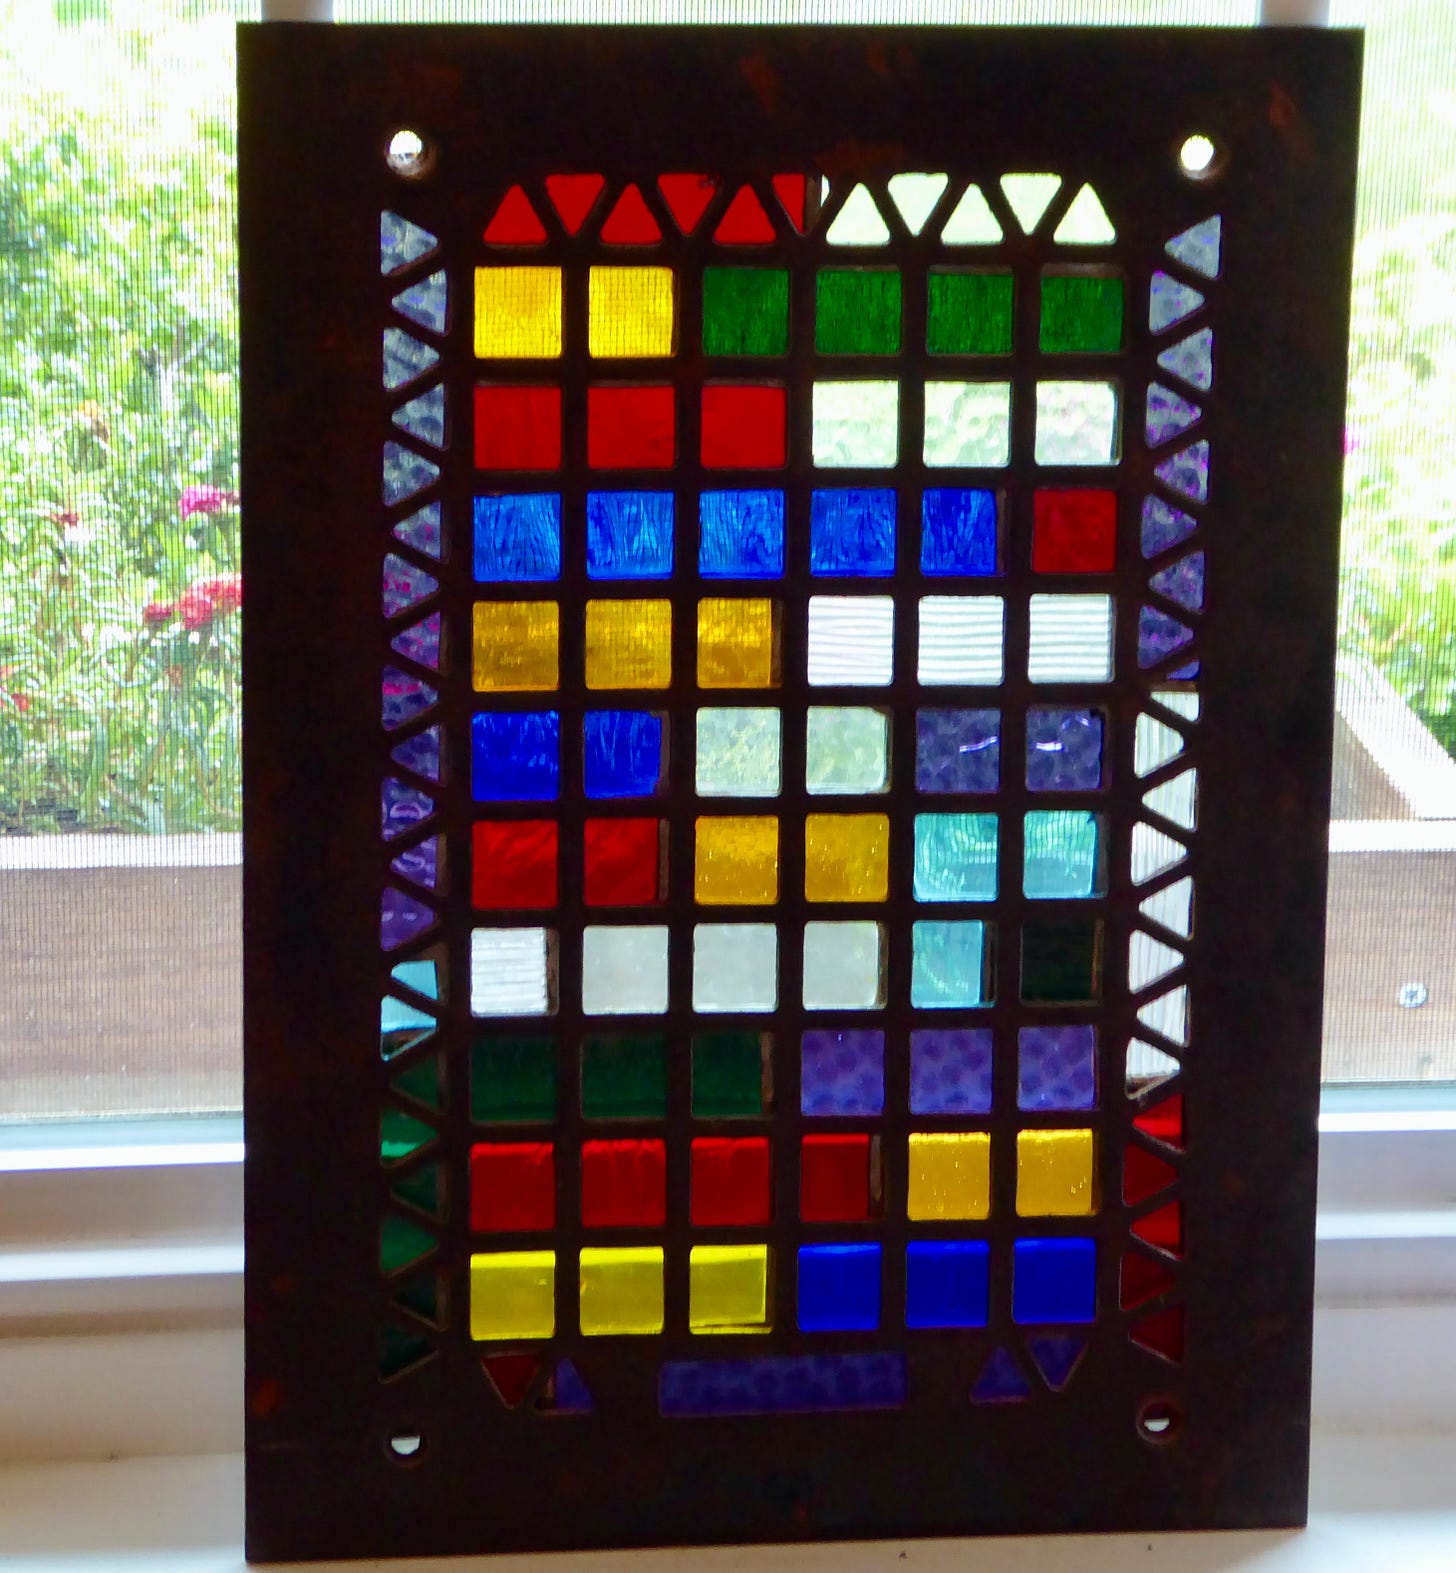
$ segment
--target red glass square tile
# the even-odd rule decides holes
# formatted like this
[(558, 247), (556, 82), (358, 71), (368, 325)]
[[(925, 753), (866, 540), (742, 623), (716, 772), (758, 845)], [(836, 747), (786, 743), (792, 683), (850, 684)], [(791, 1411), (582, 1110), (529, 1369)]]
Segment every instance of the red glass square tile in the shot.
[(665, 1222), (665, 1144), (660, 1140), (620, 1140), (584, 1142), (581, 1151), (581, 1220), (585, 1227), (661, 1227)]
[(475, 462), (477, 469), (534, 471), (559, 469), (561, 461), (561, 397), (559, 387), (486, 385), (475, 387)]
[(558, 898), (558, 830), (555, 821), (529, 820), (504, 822), (477, 822), (472, 829), (472, 904), (479, 909), (541, 909), (555, 906)]
[(601, 385), (588, 387), (588, 464), (596, 469), (668, 469), (675, 463), (675, 424), (674, 391), (671, 386), (625, 386)]
[(660, 820), (638, 819), (586, 819), (584, 826), (584, 901), (591, 906), (614, 905), (625, 906), (654, 904), (661, 899), (660, 856)]
[(555, 1224), (555, 1198), (554, 1147), (552, 1142), (484, 1143), (472, 1147), (470, 1157), (470, 1226), (474, 1232), (506, 1232), (551, 1230)]
[(847, 1133), (804, 1136), (801, 1149), (800, 1216), (803, 1221), (859, 1221), (869, 1218), (869, 1157), (870, 1139), (867, 1133)]
[(1034, 495), (1032, 562), (1034, 571), (1050, 573), (1096, 573), (1113, 571), (1116, 555), (1117, 498), (1113, 491), (1085, 489), (1061, 490), (1037, 490)]
[(782, 468), (786, 461), (786, 393), (782, 387), (729, 384), (709, 384), (702, 389), (702, 463), (708, 468)]
[(770, 1223), (770, 1145), (767, 1138), (694, 1138), (691, 1150), (691, 1223), (696, 1226), (760, 1225)]

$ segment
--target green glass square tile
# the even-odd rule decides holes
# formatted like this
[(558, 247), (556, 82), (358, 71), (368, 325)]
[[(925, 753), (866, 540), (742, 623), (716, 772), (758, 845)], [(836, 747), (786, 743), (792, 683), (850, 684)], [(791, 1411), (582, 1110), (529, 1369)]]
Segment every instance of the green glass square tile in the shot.
[(693, 1039), (692, 1092), (692, 1115), (699, 1119), (757, 1118), (763, 1114), (763, 1062), (761, 1040), (757, 1033), (744, 1031), (698, 1032)]
[(660, 1034), (590, 1037), (584, 1040), (581, 1053), (581, 1103), (583, 1116), (588, 1119), (663, 1119), (666, 1113), (666, 1036)]
[(1030, 921), (1023, 924), (1021, 942), (1021, 999), (1029, 1003), (1091, 1003), (1100, 999), (1103, 940), (1102, 924), (1096, 920), (1072, 919)]
[(703, 271), (703, 351), (709, 356), (782, 356), (787, 353), (789, 282), (787, 271), (766, 269), (710, 267)]
[(471, 1049), (471, 1119), (477, 1123), (549, 1122), (555, 1120), (557, 1104), (557, 1059), (555, 1042), (545, 1037), (478, 1038)]
[(817, 276), (816, 345), (818, 353), (828, 355), (855, 354), (894, 355), (901, 349), (901, 279), (897, 270), (822, 269)]
[(933, 354), (1009, 355), (1013, 340), (1013, 280), (1009, 272), (932, 272), (929, 276), (927, 350)]
[(1120, 277), (1048, 273), (1041, 278), (1040, 349), (1047, 353), (1112, 353), (1123, 348), (1124, 285)]

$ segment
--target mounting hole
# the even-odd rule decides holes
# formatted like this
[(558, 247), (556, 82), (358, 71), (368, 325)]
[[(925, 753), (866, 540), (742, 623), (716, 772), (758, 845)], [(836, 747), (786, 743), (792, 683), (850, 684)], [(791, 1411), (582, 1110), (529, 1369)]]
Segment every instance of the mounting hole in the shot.
[(1208, 136), (1200, 132), (1185, 137), (1178, 151), (1178, 160), (1181, 171), (1188, 178), (1197, 181), (1211, 180), (1220, 173), (1224, 163), (1222, 149)]
[(434, 156), (433, 146), (417, 131), (410, 128), (401, 128), (391, 135), (386, 154), (386, 160), (391, 170), (405, 179), (417, 179), (423, 176), (433, 164)]
[(425, 1443), (422, 1434), (416, 1431), (403, 1430), (392, 1433), (386, 1440), (386, 1450), (396, 1462), (411, 1464), (419, 1462), (424, 1455)]
[(1156, 1444), (1164, 1444), (1171, 1441), (1179, 1432), (1181, 1425), (1181, 1413), (1176, 1404), (1165, 1398), (1155, 1398), (1144, 1403), (1137, 1416), (1137, 1431), (1143, 1439)]

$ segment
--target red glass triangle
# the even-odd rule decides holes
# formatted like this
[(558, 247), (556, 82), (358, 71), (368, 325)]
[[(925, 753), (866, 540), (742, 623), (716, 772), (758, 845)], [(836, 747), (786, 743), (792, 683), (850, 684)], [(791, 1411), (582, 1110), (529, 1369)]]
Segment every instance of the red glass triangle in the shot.
[(1185, 1319), (1183, 1306), (1175, 1306), (1156, 1313), (1137, 1324), (1129, 1330), (1129, 1336), (1133, 1342), (1173, 1362), (1181, 1362), (1184, 1356), (1185, 1344)]
[(481, 1357), (481, 1364), (487, 1376), (508, 1408), (516, 1408), (525, 1396), (539, 1368), (540, 1360), (537, 1355), (527, 1352), (515, 1352)]
[(547, 241), (547, 233), (538, 215), (520, 185), (515, 185), (509, 189), (486, 228), (483, 238), (486, 243), (496, 245), (535, 245)]
[(1120, 1278), (1120, 1303), (1123, 1309), (1128, 1309), (1142, 1304), (1171, 1289), (1175, 1282), (1174, 1275), (1163, 1265), (1139, 1253), (1127, 1253), (1122, 1256)]
[(772, 224), (759, 199), (749, 186), (743, 185), (724, 214), (713, 237), (719, 244), (736, 245), (753, 245), (771, 243), (777, 238)]
[(1180, 1203), (1169, 1203), (1150, 1213), (1132, 1225), (1132, 1235), (1177, 1257), (1183, 1254), (1183, 1226), (1182, 1207)]
[(675, 222), (684, 235), (690, 235), (700, 222), (717, 189), (717, 183), (712, 177), (698, 174), (667, 174), (658, 178), (658, 186)]
[(602, 226), (600, 237), (604, 243), (614, 245), (650, 245), (661, 241), (661, 230), (636, 185), (628, 184)]
[(1183, 1099), (1181, 1094), (1174, 1094), (1151, 1106), (1135, 1117), (1134, 1126), (1146, 1134), (1181, 1151), (1184, 1145)]
[(1177, 1170), (1163, 1159), (1136, 1146), (1128, 1145), (1125, 1150), (1123, 1184), (1124, 1200), (1127, 1205), (1134, 1205), (1166, 1188), (1177, 1179)]
[(807, 225), (807, 200), (808, 184), (806, 176), (793, 174), (781, 174), (772, 177), (772, 186), (778, 199), (795, 230), (800, 234), (805, 233)]
[(545, 180), (546, 191), (568, 233), (576, 236), (592, 209), (605, 184), (604, 176), (596, 174), (550, 175)]

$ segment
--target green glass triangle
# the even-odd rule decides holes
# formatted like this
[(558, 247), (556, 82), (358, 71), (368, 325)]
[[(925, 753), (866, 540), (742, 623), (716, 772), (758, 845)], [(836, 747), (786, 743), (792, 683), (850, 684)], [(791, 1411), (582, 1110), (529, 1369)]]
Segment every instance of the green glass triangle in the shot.
[(380, 1236), (380, 1268), (387, 1275), (396, 1274), (421, 1259), (436, 1247), (435, 1237), (418, 1225), (390, 1212), (382, 1221)]
[(387, 1108), (381, 1113), (380, 1130), (380, 1160), (387, 1164), (400, 1162), (429, 1143), (436, 1135), (434, 1128), (398, 1110)]
[(425, 1107), (438, 1112), (441, 1107), (441, 1095), (438, 1056), (430, 1055), (425, 1057), (398, 1073), (390, 1082), (391, 1090)]
[(425, 1273), (403, 1285), (393, 1299), (393, 1305), (435, 1326), (441, 1324), (439, 1284), (437, 1274)]
[(443, 1211), (441, 1203), (442, 1193), (439, 1166), (435, 1164), (427, 1164), (413, 1170), (395, 1182), (392, 1189), (392, 1196), (434, 1217), (440, 1217)]
[(387, 1323), (381, 1331), (379, 1342), (379, 1375), (381, 1380), (388, 1381), (399, 1376), (433, 1356), (436, 1350), (430, 1340), (416, 1333)]

